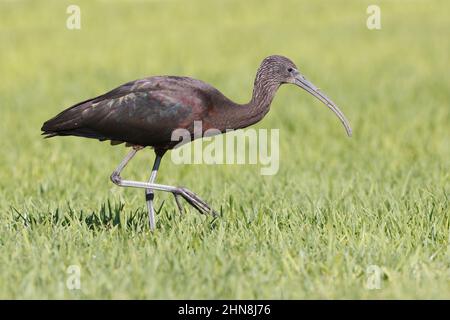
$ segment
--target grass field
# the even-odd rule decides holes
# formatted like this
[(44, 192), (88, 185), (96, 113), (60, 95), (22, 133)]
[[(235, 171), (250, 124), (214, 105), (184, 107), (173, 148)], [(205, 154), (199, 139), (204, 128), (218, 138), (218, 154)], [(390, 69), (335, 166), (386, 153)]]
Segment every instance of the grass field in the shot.
[[(368, 30), (366, 8), (372, 1), (255, 1), (0, 1), (0, 298), (144, 298), (148, 299), (177, 298), (308, 298), (450, 298), (450, 207), (449, 203), (450, 179), (450, 64), (449, 1), (373, 1), (381, 7), (382, 30)], [(133, 79), (158, 74), (188, 75), (209, 82), (235, 101), (246, 102), (250, 97), (254, 76), (260, 61), (269, 54), (283, 54), (294, 60), (306, 76), (338, 103), (353, 125), (354, 135), (350, 140), (333, 114), (319, 102), (294, 86), (281, 87), (269, 113), (256, 128), (280, 128), (280, 170), (276, 176), (260, 176), (259, 165), (174, 165), (167, 156), (161, 167), (159, 183), (188, 186), (223, 212), (217, 220), (200, 215), (186, 206), (188, 213), (180, 216), (170, 195), (156, 194), (157, 209), (165, 201), (157, 218), (157, 230), (153, 235), (148, 229), (143, 190), (122, 189), (109, 182), (109, 175), (128, 150), (89, 139), (72, 138), (41, 139), (40, 130), (42, 123), (66, 107)], [(147, 180), (154, 155), (150, 150), (140, 153), (123, 175), (138, 180)], [(81, 7), (81, 30), (66, 29), (66, 7), (74, 2)], [(80, 290), (69, 290), (66, 285), (70, 265), (81, 268)], [(367, 283), (373, 280), (373, 269), (381, 280), (379, 289), (370, 290)]]

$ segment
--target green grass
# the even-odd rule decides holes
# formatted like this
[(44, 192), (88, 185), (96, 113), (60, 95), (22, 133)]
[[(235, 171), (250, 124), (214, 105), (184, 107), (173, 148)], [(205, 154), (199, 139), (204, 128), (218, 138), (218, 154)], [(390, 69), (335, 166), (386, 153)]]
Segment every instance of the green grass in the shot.
[[(370, 31), (366, 28), (366, 8), (372, 1), (270, 1), (227, 1), (0, 1), (0, 298), (323, 298), (450, 298), (449, 194), (450, 150), (450, 75), (449, 1), (376, 1), (382, 9), (382, 30)], [(306, 93), (292, 86), (281, 87), (268, 115), (256, 127), (280, 129), (280, 171), (273, 177), (260, 176), (259, 166), (173, 165), (168, 156), (162, 164), (158, 182), (190, 187), (224, 213), (216, 220), (202, 216), (186, 206), (189, 212), (181, 217), (170, 195), (157, 193), (157, 209), (164, 203), (157, 217), (157, 232), (149, 233), (142, 190), (124, 190), (109, 182), (109, 175), (127, 151), (122, 146), (114, 147), (93, 140), (74, 138), (41, 139), (39, 126), (62, 109), (132, 79), (159, 74), (189, 75), (209, 82), (236, 101), (245, 102), (250, 96), (254, 74), (261, 59), (270, 54), (283, 54), (293, 59), (305, 75), (338, 103), (351, 121), (355, 135), (349, 140), (332, 113)], [(150, 150), (139, 153), (123, 176), (146, 180), (154, 157)], [(81, 6), (82, 30), (66, 30), (66, 7), (74, 2)], [(81, 290), (67, 290), (67, 269), (71, 264), (81, 267)], [(367, 290), (370, 265), (377, 265), (383, 272), (380, 290)]]

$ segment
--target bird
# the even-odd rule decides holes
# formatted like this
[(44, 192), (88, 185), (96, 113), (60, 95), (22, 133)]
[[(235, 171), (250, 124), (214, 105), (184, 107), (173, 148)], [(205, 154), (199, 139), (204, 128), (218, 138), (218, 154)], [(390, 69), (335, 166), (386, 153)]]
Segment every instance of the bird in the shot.
[[(248, 103), (240, 104), (232, 101), (214, 87), (200, 80), (183, 76), (152, 76), (128, 82), (104, 94), (78, 103), (66, 109), (44, 123), (41, 129), (44, 138), (59, 136), (73, 136), (110, 141), (111, 145), (125, 144), (132, 149), (120, 163), (110, 176), (111, 181), (119, 186), (141, 188), (145, 189), (145, 194), (150, 230), (155, 230), (155, 213), (153, 203), (155, 190), (168, 192), (174, 195), (178, 209), (183, 212), (180, 197), (202, 214), (219, 215), (206, 202), (187, 188), (159, 184), (155, 182), (161, 161), (166, 152), (176, 147), (179, 141), (172, 141), (172, 131), (185, 128), (191, 135), (191, 141), (199, 137), (194, 134), (194, 122), (201, 121), (203, 133), (209, 129), (216, 129), (220, 133), (224, 133), (228, 130), (242, 129), (259, 122), (268, 112), (273, 99), (279, 87), (285, 84), (292, 84), (301, 88), (319, 100), (335, 113), (343, 125), (349, 137), (353, 133), (348, 121), (337, 105), (306, 78), (289, 58), (281, 55), (272, 55), (263, 59), (256, 73), (251, 99)], [(145, 182), (126, 180), (121, 177), (121, 172), (138, 151), (148, 147), (152, 148), (156, 154), (149, 180)]]

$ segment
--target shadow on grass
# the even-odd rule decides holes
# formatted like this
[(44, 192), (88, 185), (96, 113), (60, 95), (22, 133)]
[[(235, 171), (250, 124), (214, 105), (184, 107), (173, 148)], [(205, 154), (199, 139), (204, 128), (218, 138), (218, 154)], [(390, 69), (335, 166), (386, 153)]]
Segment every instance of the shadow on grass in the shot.
[(107, 229), (116, 227), (120, 229), (140, 231), (147, 227), (148, 223), (147, 212), (141, 209), (137, 209), (131, 212), (124, 210), (125, 204), (118, 202), (113, 203), (109, 200), (102, 204), (99, 210), (90, 212), (80, 211), (76, 211), (68, 204), (66, 209), (57, 208), (54, 210), (45, 211), (31, 210), (25, 208), (21, 211), (14, 207), (11, 207), (12, 216), (16, 226), (20, 225), (26, 227), (33, 228), (39, 225), (61, 226), (66, 227), (72, 225), (84, 225), (91, 230)]
[[(87, 212), (83, 210), (74, 210), (68, 203), (66, 208), (58, 208), (51, 210), (43, 211), (33, 207), (33, 208), (26, 207), (21, 210), (11, 206), (12, 219), (14, 227), (24, 227), (33, 229), (39, 226), (61, 227), (78, 226), (82, 227), (84, 226), (93, 231), (105, 230), (115, 228), (127, 231), (140, 232), (149, 231), (148, 214), (146, 208), (140, 208), (133, 211), (124, 210), (125, 204), (121, 202), (112, 202), (108, 200), (97, 210)], [(156, 229), (160, 229), (177, 225), (176, 221), (181, 217), (178, 211), (168, 210), (162, 210), (164, 205), (164, 200), (160, 206), (155, 212), (158, 217), (156, 224)], [(203, 224), (208, 230), (212, 230), (216, 228), (218, 218), (204, 219)]]

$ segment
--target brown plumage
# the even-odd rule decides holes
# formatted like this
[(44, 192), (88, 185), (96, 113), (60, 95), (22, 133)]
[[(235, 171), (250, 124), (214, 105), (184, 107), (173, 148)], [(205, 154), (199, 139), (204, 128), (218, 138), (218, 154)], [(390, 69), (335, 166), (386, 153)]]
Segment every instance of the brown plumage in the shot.
[(237, 129), (246, 127), (259, 121), (269, 110), (270, 104), (279, 86), (288, 82), (292, 76), (288, 69), (296, 70), (294, 63), (287, 58), (279, 56), (272, 56), (263, 60), (256, 76), (252, 98), (249, 103), (242, 105), (233, 102), (212, 86), (202, 81), (186, 77), (162, 76), (150, 77), (129, 82), (102, 95), (76, 104), (44, 123), (42, 130), (47, 137), (72, 135), (102, 140), (111, 140), (113, 144), (124, 142), (134, 145), (151, 146), (157, 149), (170, 149), (176, 145), (178, 141), (171, 141), (171, 133), (178, 128), (188, 129), (193, 134), (193, 127), (194, 121), (202, 121), (203, 130), (214, 128), (224, 132), (228, 129)]
[(113, 174), (112, 180), (119, 185), (146, 188), (149, 207), (151, 228), (153, 211), (152, 202), (153, 189), (171, 192), (176, 196), (180, 195), (200, 211), (204, 213), (210, 211), (208, 205), (186, 189), (154, 184), (160, 160), (166, 151), (173, 148), (180, 141), (172, 141), (172, 132), (177, 129), (188, 129), (192, 139), (197, 138), (194, 134), (194, 121), (202, 121), (202, 132), (214, 128), (223, 133), (228, 129), (237, 129), (244, 128), (261, 120), (269, 110), (273, 98), (280, 85), (287, 83), (295, 84), (319, 99), (337, 115), (345, 127), (347, 133), (351, 136), (351, 129), (343, 114), (333, 102), (323, 94), (299, 72), (294, 63), (286, 57), (275, 55), (264, 58), (257, 72), (251, 100), (246, 104), (237, 104), (226, 97), (219, 91), (207, 83), (187, 77), (165, 76), (155, 76), (129, 82), (97, 97), (79, 103), (63, 111), (53, 118), (45, 122), (42, 127), (43, 134), (47, 137), (60, 136), (77, 136), (102, 140), (111, 140), (111, 144), (119, 144), (123, 142), (136, 147), (153, 146), (157, 155), (151, 180), (149, 184), (121, 180), (120, 173), (135, 152), (129, 155)]

